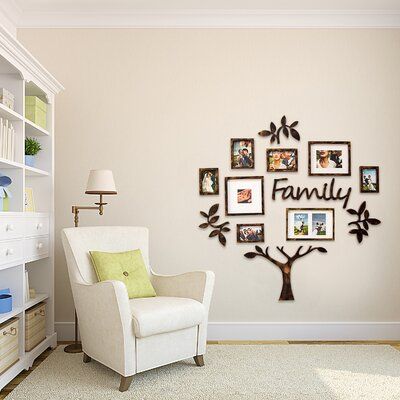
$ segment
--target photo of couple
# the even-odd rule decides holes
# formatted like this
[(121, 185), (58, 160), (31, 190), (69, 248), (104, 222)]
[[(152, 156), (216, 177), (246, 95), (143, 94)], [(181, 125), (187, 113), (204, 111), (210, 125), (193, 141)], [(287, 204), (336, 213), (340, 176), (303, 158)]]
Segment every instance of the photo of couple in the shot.
[(252, 203), (252, 190), (250, 189), (237, 189), (237, 201), (239, 204), (244, 203)]
[(231, 139), (231, 168), (235, 169), (239, 169), (254, 168), (254, 139)]
[(324, 168), (342, 168), (343, 164), (342, 155), (342, 151), (340, 150), (317, 150), (316, 153), (316, 157), (317, 161), (316, 166), (317, 169)]
[[(309, 232), (308, 213), (295, 213), (294, 216), (294, 232), (293, 232), (295, 236), (308, 236)], [(326, 214), (322, 213), (312, 213), (311, 217), (312, 225), (311, 236), (321, 236), (326, 235)]]
[(308, 144), (308, 167), (310, 176), (314, 175), (325, 176), (331, 175), (350, 176), (351, 174), (351, 143), (347, 141), (323, 141), (319, 142), (311, 141)]
[(379, 191), (379, 167), (360, 167), (360, 191), (364, 193), (378, 193)]
[(219, 179), (218, 168), (199, 168), (199, 191), (200, 195), (215, 195), (219, 194)]
[(297, 149), (267, 149), (267, 172), (294, 172), (298, 170), (298, 160)]
[(264, 224), (237, 224), (237, 243), (251, 243), (264, 242)]

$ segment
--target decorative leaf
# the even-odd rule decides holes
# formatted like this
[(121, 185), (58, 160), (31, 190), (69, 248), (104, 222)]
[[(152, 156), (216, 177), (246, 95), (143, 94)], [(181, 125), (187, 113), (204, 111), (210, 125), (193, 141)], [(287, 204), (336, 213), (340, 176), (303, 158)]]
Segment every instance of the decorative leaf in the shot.
[(362, 220), (363, 227), (367, 230), (369, 230), (369, 226), (367, 222), (364, 220), (363, 222)]
[(291, 129), (290, 132), (292, 137), (297, 140), (300, 141), (300, 135), (297, 130), (293, 129)]
[(214, 229), (216, 230), (211, 231), (209, 235), (209, 237), (213, 237), (218, 235), (219, 234), (219, 230), (218, 229)]
[(364, 214), (364, 218), (367, 219), (368, 219), (370, 214), (368, 210), (365, 210)]
[(363, 235), (368, 236), (368, 232), (364, 229), (360, 229), (360, 231)]
[(208, 214), (203, 211), (200, 211), (200, 213), (203, 217), (208, 218)]
[(227, 222), (225, 222), (219, 225), (219, 228), (222, 228), (229, 224), (228, 220)]
[(260, 253), (263, 253), (263, 251), (261, 247), (257, 245), (256, 244), (255, 249), (256, 251)]
[(276, 125), (272, 122), (271, 121), (270, 126), (271, 133), (275, 133), (276, 131)]
[(225, 236), (221, 233), (219, 233), (218, 238), (219, 238), (219, 242), (224, 246), (226, 245), (226, 240)]
[(263, 130), (263, 131), (258, 132), (258, 135), (265, 137), (269, 137), (267, 136), (271, 135), (271, 132), (267, 130)]
[(219, 216), (212, 216), (214, 217), (210, 218), (209, 222), (212, 223), (214, 223), (218, 221), (219, 220)]
[(256, 257), (257, 255), (257, 253), (251, 252), (247, 252), (249, 253), (245, 253), (244, 256), (247, 258), (252, 259)]
[(274, 134), (272, 137), (271, 135), (270, 143), (273, 144), (275, 142), (276, 138), (276, 137)]
[(326, 249), (322, 247), (318, 247), (317, 250), (322, 253), (327, 253), (327, 250)]
[(286, 125), (286, 116), (283, 116), (281, 120), (281, 123), (283, 126)]
[(381, 221), (375, 218), (370, 218), (368, 219), (368, 223), (370, 223), (372, 225), (378, 225), (382, 222)]
[(357, 235), (357, 239), (359, 243), (361, 243), (363, 239), (363, 235), (360, 230), (359, 232), (358, 230)]
[(203, 223), (199, 225), (199, 228), (204, 229), (208, 227), (210, 225), (207, 223)]
[(285, 126), (284, 125), (282, 132), (283, 130), (283, 133), (288, 139), (289, 135), (289, 131), (287, 127)]
[(228, 232), (232, 229), (225, 227), (224, 227), (220, 230), (223, 232)]
[(358, 214), (356, 210), (352, 209), (348, 209), (346, 210), (349, 214), (356, 215)]
[(360, 206), (358, 210), (358, 214), (360, 217), (366, 208), (366, 201), (363, 201)]
[(218, 212), (219, 204), (217, 203), (210, 207), (209, 214), (210, 217), (215, 214), (216, 214), (217, 210)]
[(294, 121), (291, 125), (290, 123), (290, 128), (292, 128), (298, 125), (298, 121)]
[(348, 232), (351, 234), (357, 234), (359, 231), (359, 229), (353, 229)]

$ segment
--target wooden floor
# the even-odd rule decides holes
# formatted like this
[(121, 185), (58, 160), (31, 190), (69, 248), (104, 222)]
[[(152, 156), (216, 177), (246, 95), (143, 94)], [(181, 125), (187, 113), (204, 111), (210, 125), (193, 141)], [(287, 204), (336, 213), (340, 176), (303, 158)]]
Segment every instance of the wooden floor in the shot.
[[(400, 341), (209, 341), (208, 344), (221, 345), (272, 345), (276, 344), (281, 345), (301, 344), (334, 345), (389, 345), (400, 351)], [(34, 363), (32, 368), (28, 371), (23, 371), (5, 387), (0, 392), (0, 400), (2, 400), (37, 367), (55, 350), (48, 349), (37, 358)], [(72, 342), (59, 342), (60, 345), (68, 344)]]

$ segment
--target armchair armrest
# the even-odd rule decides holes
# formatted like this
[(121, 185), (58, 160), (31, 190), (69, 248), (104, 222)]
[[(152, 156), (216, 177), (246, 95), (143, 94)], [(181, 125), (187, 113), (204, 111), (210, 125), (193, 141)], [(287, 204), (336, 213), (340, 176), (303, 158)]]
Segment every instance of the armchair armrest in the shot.
[(214, 285), (215, 275), (213, 271), (196, 271), (194, 272), (189, 272), (177, 275), (160, 275), (153, 272), (151, 274), (152, 283), (158, 296), (182, 297), (194, 299), (202, 303), (206, 308), (208, 310), (210, 303)]

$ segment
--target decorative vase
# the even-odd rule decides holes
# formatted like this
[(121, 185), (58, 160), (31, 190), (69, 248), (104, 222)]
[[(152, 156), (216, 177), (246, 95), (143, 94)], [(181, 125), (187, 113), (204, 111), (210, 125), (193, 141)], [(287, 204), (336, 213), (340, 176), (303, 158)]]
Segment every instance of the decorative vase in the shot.
[(25, 155), (25, 165), (32, 167), (36, 166), (35, 165), (35, 156), (33, 155)]

